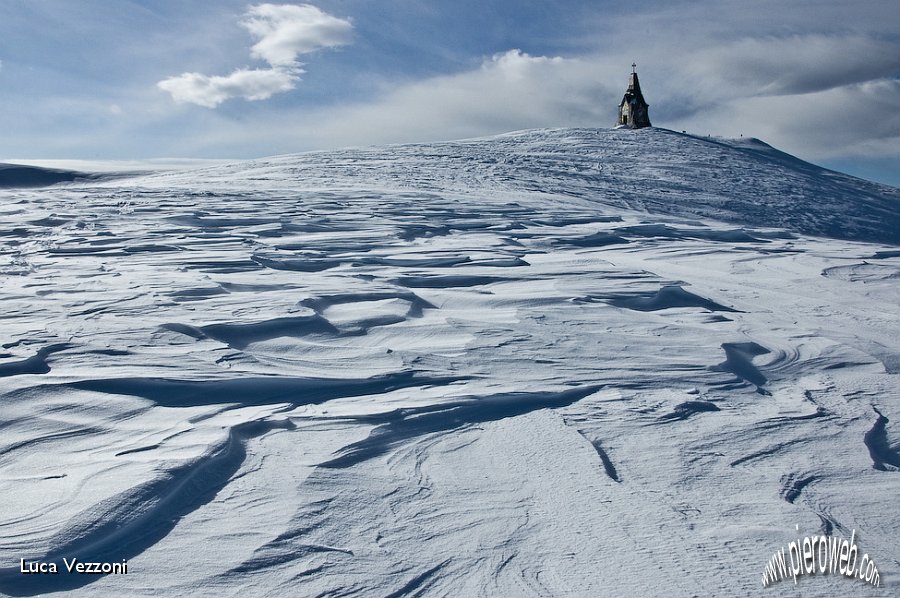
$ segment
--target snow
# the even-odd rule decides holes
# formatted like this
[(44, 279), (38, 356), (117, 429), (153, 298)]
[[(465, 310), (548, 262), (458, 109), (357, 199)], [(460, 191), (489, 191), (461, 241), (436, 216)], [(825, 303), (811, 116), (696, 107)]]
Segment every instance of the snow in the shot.
[[(896, 508), (900, 457), (900, 293), (900, 190), (814, 167), (755, 140), (704, 139), (662, 130), (530, 130), (484, 139), (310, 153), (180, 171), (4, 191), (0, 224), (0, 346), (0, 593), (18, 596), (65, 590), (75, 595), (458, 595), (463, 596), (764, 595), (761, 572), (774, 551), (802, 535), (857, 532), (858, 544), (878, 566), (883, 587), (900, 585), (900, 517)], [(18, 561), (71, 559), (129, 563), (127, 576), (20, 575)], [(825, 575), (800, 580), (804, 591), (826, 595), (851, 591), (862, 582)]]

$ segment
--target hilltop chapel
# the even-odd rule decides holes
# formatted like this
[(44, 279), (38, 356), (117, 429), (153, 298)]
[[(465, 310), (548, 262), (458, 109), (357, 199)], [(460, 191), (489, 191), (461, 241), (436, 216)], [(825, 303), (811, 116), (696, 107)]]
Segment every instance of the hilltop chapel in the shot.
[(648, 106), (642, 94), (636, 70), (636, 64), (633, 62), (628, 87), (623, 98), (619, 105), (619, 113), (617, 122), (617, 126), (636, 129), (651, 126), (648, 113)]

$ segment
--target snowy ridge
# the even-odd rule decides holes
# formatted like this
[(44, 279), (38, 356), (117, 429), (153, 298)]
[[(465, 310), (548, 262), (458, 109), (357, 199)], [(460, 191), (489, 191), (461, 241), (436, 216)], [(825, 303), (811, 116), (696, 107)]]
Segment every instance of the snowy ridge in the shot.
[[(464, 192), (531, 192), (585, 200), (618, 211), (625, 210), (683, 217), (707, 217), (742, 225), (785, 228), (805, 234), (900, 244), (900, 190), (818, 167), (781, 152), (756, 139), (710, 139), (654, 128), (636, 130), (606, 129), (566, 129), (530, 130), (492, 137), (444, 143), (400, 145), (284, 156), (203, 170), (202, 188), (221, 183), (225, 188), (248, 183), (271, 189), (288, 189), (297, 184), (311, 187), (356, 186)], [(162, 177), (150, 184), (195, 187), (198, 182), (190, 171)]]
[[(802, 534), (857, 532), (861, 548), (878, 564), (883, 587), (900, 584), (899, 518), (895, 506), (900, 450), (899, 250), (900, 191), (817, 168), (755, 141), (706, 140), (662, 130), (532, 130), (484, 139), (285, 156), (191, 171), (6, 192), (0, 233), (0, 299), (4, 308), (0, 375), (0, 594), (31, 595), (60, 590), (91, 596), (182, 594), (542, 596), (764, 594), (759, 575), (773, 551)], [(18, 559), (51, 560), (65, 557), (129, 562), (128, 576), (21, 576)], [(859, 582), (821, 575), (801, 581), (814, 594), (846, 592)]]

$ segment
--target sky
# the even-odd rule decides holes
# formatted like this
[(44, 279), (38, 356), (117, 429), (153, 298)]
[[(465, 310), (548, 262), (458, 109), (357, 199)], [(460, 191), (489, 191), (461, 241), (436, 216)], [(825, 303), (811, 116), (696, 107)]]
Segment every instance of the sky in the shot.
[(700, 135), (757, 137), (804, 160), (900, 187), (900, 3), (894, 0), (651, 0), (627, 3), (596, 0), (326, 0), (309, 3), (258, 3), (223, 0), (1, 0), (0, 13), (0, 159), (138, 160), (156, 158), (244, 158), (372, 144), (460, 139), (536, 127), (612, 127), (634, 61), (654, 125)]

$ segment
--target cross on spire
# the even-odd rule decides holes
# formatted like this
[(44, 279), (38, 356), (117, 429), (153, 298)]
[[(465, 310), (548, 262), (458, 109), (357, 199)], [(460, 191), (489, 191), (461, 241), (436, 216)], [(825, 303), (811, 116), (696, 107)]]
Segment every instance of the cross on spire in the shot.
[(633, 62), (631, 66), (632, 66), (632, 72), (635, 73), (636, 71), (635, 72), (636, 67), (636, 63)]

